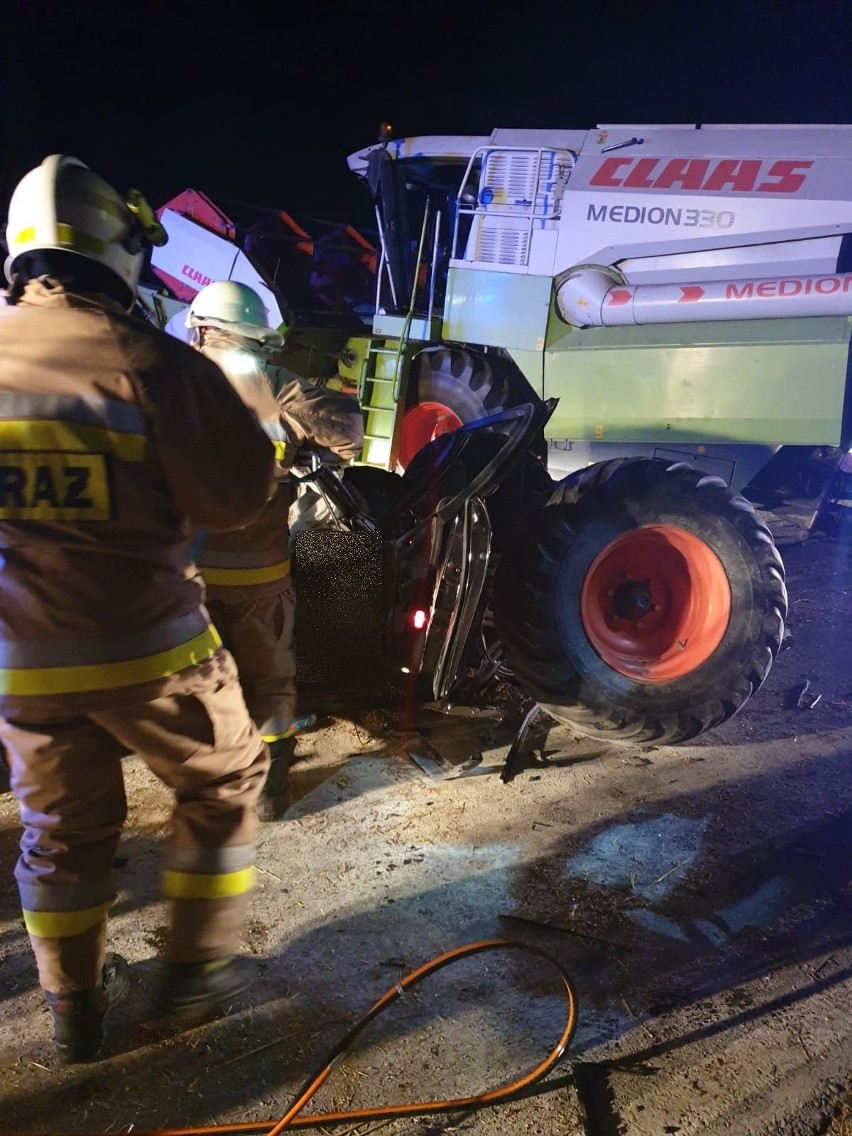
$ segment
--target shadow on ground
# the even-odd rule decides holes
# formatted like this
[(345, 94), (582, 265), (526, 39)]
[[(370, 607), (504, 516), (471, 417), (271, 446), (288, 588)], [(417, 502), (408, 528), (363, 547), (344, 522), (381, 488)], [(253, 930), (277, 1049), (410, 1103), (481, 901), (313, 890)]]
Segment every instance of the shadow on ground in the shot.
[[(57, 1072), (48, 1085), (5, 1092), (4, 1126), (27, 1132), (97, 1132), (130, 1120), (138, 1128), (209, 1123), (212, 1117), (255, 1119), (277, 1115), (275, 1104), (380, 991), (430, 956), (463, 941), (501, 934), (542, 945), (571, 973), (581, 1000), (581, 1025), (572, 1053), (578, 1060), (592, 1047), (676, 1008), (692, 1007), (683, 1034), (633, 1056), (639, 1064), (698, 1037), (716, 1035), (847, 978), (832, 956), (852, 943), (849, 915), (852, 826), (849, 797), (849, 746), (826, 758), (804, 757), (767, 777), (758, 774), (693, 792), (674, 793), (555, 839), (541, 858), (520, 863), (504, 852), (524, 836), (510, 826), (481, 834), (482, 849), (499, 848), (496, 865), (450, 884), (431, 884), (427, 856), (416, 889), (379, 905), (362, 905), (355, 883), (344, 907), (285, 940), (278, 953), (259, 960), (259, 976), (241, 1013), (171, 1037), (137, 1027), (155, 964), (137, 964), (137, 993), (112, 1030), (108, 1059), (93, 1067)], [(380, 1078), (380, 1095), (416, 1096), (419, 1083), (430, 1081), (428, 1055), (439, 1014), (445, 1052), (435, 1076), (446, 1078), (461, 1035), (486, 1001), (506, 1000), (487, 1028), (498, 1032), (491, 1050), (500, 1069), (476, 1074), (480, 1081), (503, 1078), (503, 1063), (532, 1064), (536, 1049), (558, 1036), (562, 1012), (553, 977), (536, 964), (511, 962), (483, 973), (461, 973), (445, 983), (434, 1007), (409, 1000), (402, 1011), (376, 1023), (360, 1053), (367, 1068), (396, 1057), (406, 1075)], [(156, 841), (130, 836), (124, 843), (126, 893), (116, 911), (157, 901)], [(781, 1000), (762, 1001), (744, 986), (792, 964), (808, 964), (811, 980)], [(10, 1069), (20, 1056), (53, 1067), (45, 1047), (6, 1039), (0, 1063)], [(25, 942), (5, 942), (6, 974), (34, 976)], [(725, 1020), (705, 1021), (706, 998), (723, 993), (731, 1012)], [(4, 833), (2, 869), (8, 878), (11, 870), (10, 841)], [(742, 832), (742, 817), (754, 818), (749, 832)]]
[[(112, 1028), (106, 1059), (90, 1068), (55, 1068), (13, 887), (0, 889), (4, 999), (17, 999), (27, 1036), (2, 1038), (3, 1128), (21, 1132), (82, 1133), (274, 1119), (303, 1075), (378, 995), (407, 971), (456, 944), (498, 934), (541, 945), (570, 972), (580, 997), (580, 1026), (570, 1055), (580, 1062), (599, 1045), (641, 1031), (648, 1044), (634, 1045), (627, 1064), (639, 1073), (661, 1056), (698, 1039), (717, 1037), (847, 981), (850, 972), (840, 955), (852, 945), (852, 777), (852, 680), (847, 676), (846, 639), (852, 604), (852, 561), (844, 544), (827, 542), (820, 548), (793, 544), (784, 550), (791, 595), (791, 647), (781, 653), (765, 686), (737, 718), (682, 751), (604, 748), (551, 732), (554, 768), (527, 770), (510, 786), (500, 785), (494, 769), (478, 781), (505, 805), (480, 814), (474, 847), (440, 821), (452, 801), (466, 805), (465, 783), (412, 782), (409, 765), (399, 776), (402, 806), (382, 767), (399, 758), (374, 754), (360, 760), (360, 780), (341, 768), (340, 796), (308, 797), (283, 827), (270, 880), (257, 899), (246, 942), (258, 961), (258, 980), (232, 1016), (170, 1036), (140, 1025), (157, 968), (153, 958), (134, 964), (135, 991)], [(339, 1106), (486, 1089), (536, 1063), (561, 1028), (563, 1009), (553, 975), (539, 965), (510, 961), (444, 972), (430, 993), (407, 998), (373, 1026), (353, 1060), (336, 1069), (323, 1102)], [(159, 902), (159, 843), (155, 835), (130, 832), (122, 843), (122, 894), (114, 916), (146, 911)], [(437, 827), (416, 853), (403, 851), (411, 802)], [(526, 805), (541, 778), (564, 778), (565, 796), (538, 815)], [(808, 712), (785, 708), (788, 691), (808, 679), (823, 699)], [(18, 831), (0, 831), (0, 878), (12, 881)], [(330, 844), (333, 823), (367, 851), (347, 875), (347, 853)], [(615, 773), (594, 805), (580, 808), (586, 781), (600, 767)], [(744, 761), (739, 775), (713, 779), (709, 766), (724, 748)], [(353, 801), (388, 801), (382, 820), (366, 822), (344, 808)], [(150, 912), (144, 932), (153, 957), (162, 945), (164, 919)], [(332, 870), (325, 884), (304, 865), (320, 847)], [(678, 1032), (660, 1038), (654, 1022), (680, 1010)], [(533, 1091), (546, 1095), (566, 1085), (564, 1069)], [(395, 845), (387, 838), (388, 817), (404, 832)], [(370, 867), (372, 824), (376, 828), (375, 873)], [(546, 835), (532, 848), (530, 833), (538, 824)], [(796, 967), (796, 982), (772, 981)]]

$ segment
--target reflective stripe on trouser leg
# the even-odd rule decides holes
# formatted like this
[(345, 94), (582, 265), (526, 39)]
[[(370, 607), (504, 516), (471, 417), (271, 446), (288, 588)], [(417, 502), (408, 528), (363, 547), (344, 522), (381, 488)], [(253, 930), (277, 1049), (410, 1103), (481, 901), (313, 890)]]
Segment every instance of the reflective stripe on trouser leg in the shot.
[(25, 920), (43, 988), (57, 995), (92, 988), (99, 983), (104, 960), (106, 914), (115, 897), (112, 866), (126, 812), (121, 766), (122, 746), (90, 720), (80, 718), (57, 722), (23, 724), (0, 721), (0, 737), (7, 752), (13, 791), (18, 801), (24, 827), (20, 856), (15, 871)]
[(268, 769), (268, 751), (248, 715), (231, 654), (221, 651), (213, 668), (196, 676), (184, 692), (96, 716), (148, 765), (177, 795), (171, 820), (164, 886), (172, 904), (173, 922), (169, 955), (173, 961), (204, 961), (238, 952), (240, 932), (250, 897), (254, 840), (258, 827), (256, 807)]
[(295, 733), (293, 719), (290, 714), (269, 717), (260, 726), (262, 737), (267, 744), (288, 738)]
[(241, 932), (254, 883), (254, 845), (229, 846), (217, 849), (172, 845), (168, 851), (163, 881), (164, 896), (171, 901), (172, 940), (170, 954), (174, 961), (201, 961), (231, 956), (239, 953)]

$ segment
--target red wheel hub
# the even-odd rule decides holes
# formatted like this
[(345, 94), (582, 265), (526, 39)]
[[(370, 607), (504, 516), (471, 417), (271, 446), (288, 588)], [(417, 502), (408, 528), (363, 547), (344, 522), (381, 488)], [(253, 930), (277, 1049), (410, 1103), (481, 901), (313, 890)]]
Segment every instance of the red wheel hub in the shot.
[(419, 450), (439, 436), (455, 431), (462, 425), (462, 421), (454, 411), (444, 404), (432, 401), (426, 401), (413, 406), (405, 413), (401, 427), (400, 444), (398, 459), (399, 465), (405, 468)]
[(731, 609), (731, 587), (722, 562), (706, 542), (682, 529), (670, 526), (647, 526), (624, 534), (611, 542), (596, 558), (586, 574), (580, 597), (582, 625), (591, 644), (604, 661), (618, 673), (644, 682), (667, 682), (686, 675), (706, 661), (718, 647), (728, 626)]

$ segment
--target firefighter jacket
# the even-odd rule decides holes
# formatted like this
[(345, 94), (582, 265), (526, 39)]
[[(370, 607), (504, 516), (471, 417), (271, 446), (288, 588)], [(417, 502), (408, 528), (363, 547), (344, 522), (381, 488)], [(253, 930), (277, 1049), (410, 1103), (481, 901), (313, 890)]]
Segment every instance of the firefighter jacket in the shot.
[(356, 398), (328, 388), (314, 386), (298, 378), (288, 376), (289, 380), (280, 386), (277, 396), (278, 408), (292, 446), (290, 457), (292, 462), (301, 447), (308, 446), (316, 451), (328, 451), (345, 464), (357, 457), (363, 448), (364, 436), (364, 423), (362, 411)]
[(277, 396), (272, 393), (275, 375), (259, 355), (227, 348), (236, 338), (206, 330), (203, 351), (219, 364), (247, 405), (251, 406), (276, 448), (278, 487), (262, 511), (250, 524), (239, 530), (206, 534), (199, 543), (196, 559), (211, 598), (235, 603), (264, 597), (285, 590), (290, 571), (288, 514), (294, 497), (289, 473), (300, 447), (307, 444), (328, 450), (345, 462), (358, 455), (363, 444), (363, 419), (358, 402), (351, 397), (313, 387), (297, 379), (288, 382)]
[(211, 658), (221, 644), (203, 606), (203, 585), (188, 555), (188, 537), (193, 528), (230, 529), (248, 522), (267, 501), (273, 472), (273, 450), (262, 430), (216, 366), (180, 342), (131, 317), (107, 297), (69, 294), (55, 280), (30, 281), (19, 302), (0, 311), (0, 716), (23, 721), (78, 714), (140, 701), (180, 689), (182, 671)]

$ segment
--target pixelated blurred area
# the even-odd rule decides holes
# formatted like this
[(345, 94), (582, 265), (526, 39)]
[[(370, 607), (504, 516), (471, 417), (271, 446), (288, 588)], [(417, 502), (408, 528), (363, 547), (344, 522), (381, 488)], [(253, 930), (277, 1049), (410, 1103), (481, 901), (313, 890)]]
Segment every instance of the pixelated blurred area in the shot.
[(344, 532), (338, 530), (317, 529), (298, 533), (295, 542), (292, 569), (297, 599), (296, 618), (297, 679), (300, 692), (300, 710), (334, 711), (337, 702), (351, 706), (353, 698), (376, 696), (383, 684), (382, 545), (378, 534)]

